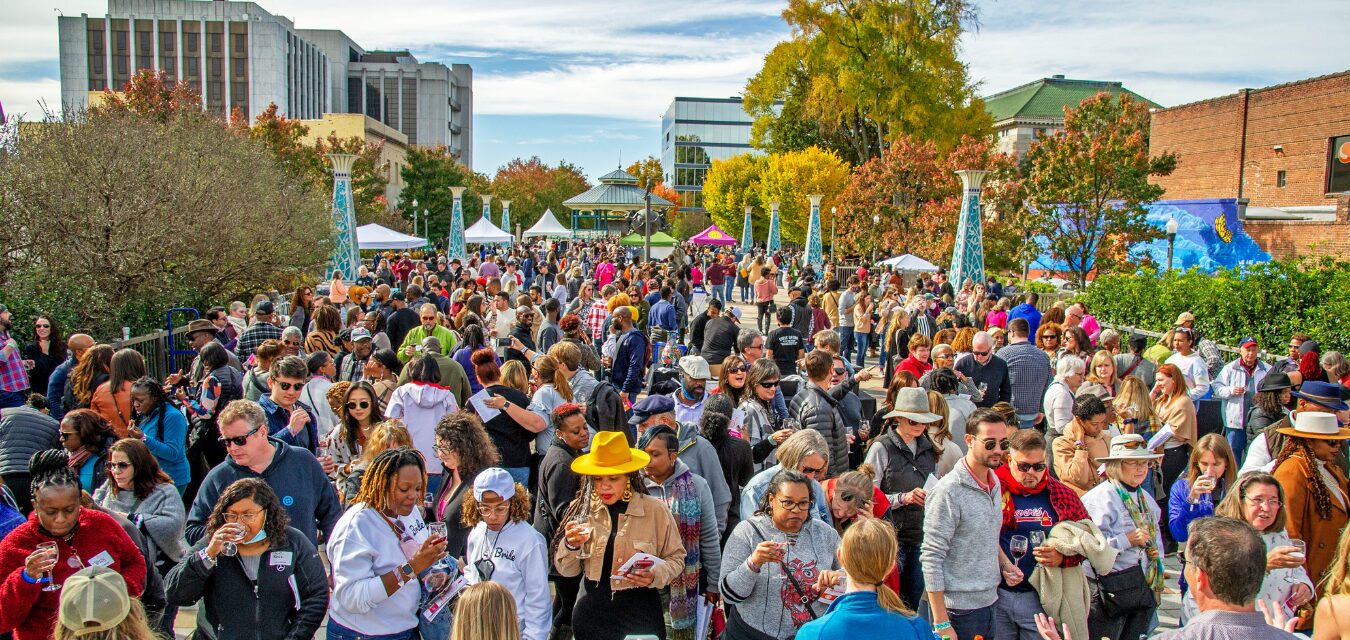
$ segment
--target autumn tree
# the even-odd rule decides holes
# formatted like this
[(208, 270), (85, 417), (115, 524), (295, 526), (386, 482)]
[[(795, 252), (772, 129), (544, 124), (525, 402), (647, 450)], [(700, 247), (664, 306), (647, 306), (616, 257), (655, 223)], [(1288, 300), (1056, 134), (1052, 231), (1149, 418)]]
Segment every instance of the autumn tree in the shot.
[(1150, 116), (1147, 107), (1122, 93), (1117, 99), (1104, 91), (1081, 102), (1076, 108), (1065, 108), (1065, 129), (1040, 141), (1028, 151), (1025, 181), (1026, 204), (1037, 234), (1044, 239), (1045, 249), (1054, 259), (1064, 264), (1081, 287), (1093, 271), (1132, 270), (1143, 259), (1131, 249), (1139, 243), (1161, 237), (1161, 232), (1147, 223), (1145, 205), (1162, 197), (1165, 189), (1148, 181), (1151, 176), (1167, 176), (1176, 168), (1176, 154), (1167, 153), (1150, 158), (1148, 140)]
[(528, 159), (514, 159), (498, 169), (492, 181), (491, 191), (494, 195), (494, 202), (501, 200), (511, 200), (512, 225), (519, 225), (521, 230), (527, 230), (539, 220), (545, 211), (551, 209), (560, 222), (568, 217), (568, 211), (562, 202), (589, 189), (590, 184), (580, 167), (561, 160), (557, 166), (550, 166), (535, 156)]
[(665, 182), (664, 170), (660, 158), (650, 156), (630, 164), (625, 171), (638, 179), (638, 186), (645, 190), (649, 188), (654, 189)]
[(758, 156), (747, 154), (713, 162), (704, 183), (704, 204), (711, 216), (711, 220), (729, 233), (738, 236), (743, 233), (744, 205), (755, 206), (752, 216), (753, 233), (756, 241), (766, 241), (771, 217), (770, 203), (778, 200), (781, 239), (784, 243), (805, 244), (809, 220), (809, 194), (824, 194), (821, 215), (822, 232), (828, 234), (831, 207), (847, 185), (851, 168), (835, 153), (815, 146), (802, 150)]
[(404, 218), (411, 224), (413, 218), (412, 201), (417, 200), (417, 209), (427, 211), (425, 233), (434, 243), (449, 237), (453, 198), (448, 186), (463, 186), (467, 188), (462, 203), (465, 229), (481, 218), (482, 201), (481, 195), (491, 192), (490, 182), (486, 176), (472, 172), (455, 158), (444, 146), (430, 147), (409, 147), (401, 175), (405, 185), (400, 196)]
[(755, 208), (752, 218), (752, 231), (754, 243), (767, 241), (768, 225), (768, 213), (767, 204), (760, 201), (760, 183), (767, 164), (766, 155), (745, 153), (725, 159), (713, 160), (711, 168), (707, 171), (702, 191), (704, 208), (708, 211), (712, 222), (739, 239), (744, 232), (744, 207), (748, 205)]
[(762, 69), (748, 81), (745, 90), (745, 109), (753, 118), (752, 143), (769, 152), (803, 149), (816, 144), (833, 150), (855, 165), (877, 156), (902, 134), (934, 141), (940, 150), (950, 149), (965, 135), (983, 137), (992, 132), (992, 121), (975, 93), (965, 65), (959, 58), (959, 38), (975, 13), (968, 0), (790, 0), (782, 15), (793, 31), (792, 38), (777, 45), (766, 57)]

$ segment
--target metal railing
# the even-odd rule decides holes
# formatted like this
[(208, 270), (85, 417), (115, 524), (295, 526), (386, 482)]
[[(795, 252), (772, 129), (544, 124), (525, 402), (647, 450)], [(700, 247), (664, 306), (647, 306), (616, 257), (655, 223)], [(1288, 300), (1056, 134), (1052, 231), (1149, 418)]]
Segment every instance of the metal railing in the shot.
[(110, 343), (114, 349), (130, 348), (139, 352), (144, 358), (148, 375), (158, 380), (163, 380), (168, 374), (181, 370), (187, 370), (194, 356), (182, 353), (171, 355), (172, 350), (188, 350), (186, 337), (187, 325), (174, 327), (173, 333), (163, 330), (125, 340), (117, 340)]

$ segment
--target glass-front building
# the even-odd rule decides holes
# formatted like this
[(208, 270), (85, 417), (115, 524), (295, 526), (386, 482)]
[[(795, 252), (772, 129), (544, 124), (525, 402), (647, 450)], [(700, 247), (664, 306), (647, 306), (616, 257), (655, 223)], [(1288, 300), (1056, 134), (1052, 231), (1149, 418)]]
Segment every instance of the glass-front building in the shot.
[(678, 205), (681, 211), (704, 211), (701, 192), (706, 174), (714, 159), (724, 159), (753, 151), (750, 142), (752, 118), (745, 112), (740, 98), (713, 98), (675, 97), (662, 118), (662, 165), (668, 175), (668, 184), (680, 194)]

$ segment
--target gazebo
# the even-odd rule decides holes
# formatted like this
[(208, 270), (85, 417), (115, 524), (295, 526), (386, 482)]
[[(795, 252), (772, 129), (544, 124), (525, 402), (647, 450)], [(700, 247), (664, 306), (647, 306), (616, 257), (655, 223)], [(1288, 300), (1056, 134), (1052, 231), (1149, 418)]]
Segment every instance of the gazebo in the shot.
[[(619, 168), (599, 178), (599, 184), (585, 192), (569, 199), (562, 204), (571, 210), (571, 230), (573, 238), (621, 235), (627, 232), (629, 214), (641, 211), (645, 208), (646, 191), (638, 185), (639, 179)], [(655, 194), (651, 194), (651, 204), (653, 211), (674, 208), (675, 204)], [(590, 221), (589, 228), (581, 228), (584, 221)]]

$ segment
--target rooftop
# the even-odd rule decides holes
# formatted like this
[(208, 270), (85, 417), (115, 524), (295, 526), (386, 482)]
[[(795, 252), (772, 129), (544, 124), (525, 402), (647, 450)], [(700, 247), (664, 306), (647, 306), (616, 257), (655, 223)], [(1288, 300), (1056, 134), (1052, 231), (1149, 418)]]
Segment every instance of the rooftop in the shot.
[(1124, 93), (1150, 107), (1160, 107), (1156, 103), (1127, 89), (1119, 82), (1065, 79), (1061, 74), (1047, 78), (1043, 78), (984, 98), (987, 109), (995, 123), (1015, 118), (1062, 119), (1065, 107), (1073, 107), (1104, 90), (1115, 97)]

